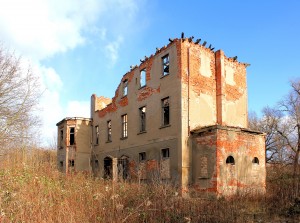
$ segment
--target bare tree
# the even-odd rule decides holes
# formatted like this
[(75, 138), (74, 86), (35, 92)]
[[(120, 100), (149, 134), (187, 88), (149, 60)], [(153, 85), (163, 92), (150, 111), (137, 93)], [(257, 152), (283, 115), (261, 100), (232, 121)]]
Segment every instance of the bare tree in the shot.
[(31, 143), (35, 135), (33, 130), (39, 123), (37, 115), (33, 115), (37, 107), (40, 94), (38, 77), (34, 76), (29, 66), (24, 69), (21, 63), (21, 59), (2, 47), (0, 47), (0, 148), (1, 152), (12, 147), (20, 147)]
[(276, 162), (293, 163), (293, 173), (295, 178), (299, 173), (300, 139), (300, 80), (295, 80), (290, 82), (291, 90), (288, 95), (281, 100), (276, 107), (272, 108), (266, 107), (263, 111), (263, 116), (259, 120), (255, 114), (250, 115), (249, 120), (249, 127), (255, 130), (261, 131), (266, 133), (266, 148), (267, 162)]
[(288, 95), (284, 99), (279, 102), (279, 110), (285, 114), (282, 124), (281, 128), (278, 129), (278, 132), (281, 136), (285, 142), (286, 148), (290, 150), (290, 155), (292, 156), (294, 165), (294, 176), (298, 175), (299, 169), (299, 165), (300, 143), (300, 80), (290, 82), (292, 88)]

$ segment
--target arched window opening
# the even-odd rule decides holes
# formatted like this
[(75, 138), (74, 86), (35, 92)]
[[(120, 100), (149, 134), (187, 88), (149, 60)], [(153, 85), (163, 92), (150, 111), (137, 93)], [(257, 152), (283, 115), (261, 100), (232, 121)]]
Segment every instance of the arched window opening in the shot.
[(118, 159), (118, 175), (120, 178), (121, 179), (125, 180), (129, 178), (129, 158), (126, 156), (122, 156), (122, 157)]
[(234, 165), (235, 164), (235, 160), (234, 160), (233, 156), (228, 156), (226, 160), (226, 164), (229, 164)]
[(259, 159), (256, 157), (254, 157), (252, 161), (253, 164), (259, 164)]

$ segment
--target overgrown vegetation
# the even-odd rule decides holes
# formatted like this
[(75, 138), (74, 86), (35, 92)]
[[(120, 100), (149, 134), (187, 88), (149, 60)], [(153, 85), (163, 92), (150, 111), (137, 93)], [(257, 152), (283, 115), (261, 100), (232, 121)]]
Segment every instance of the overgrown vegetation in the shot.
[(62, 174), (57, 171), (55, 151), (39, 150), (34, 149), (29, 151), (17, 150), (2, 158), (0, 169), (0, 222), (275, 222), (279, 222), (283, 219), (292, 219), (298, 223), (300, 211), (300, 202), (297, 196), (299, 189), (292, 187), (292, 171), (288, 167), (274, 166), (268, 168), (267, 196), (238, 196), (228, 199), (195, 199), (181, 198), (175, 188), (162, 183), (144, 184), (120, 182), (116, 183), (94, 178), (88, 174), (80, 173), (69, 175)]

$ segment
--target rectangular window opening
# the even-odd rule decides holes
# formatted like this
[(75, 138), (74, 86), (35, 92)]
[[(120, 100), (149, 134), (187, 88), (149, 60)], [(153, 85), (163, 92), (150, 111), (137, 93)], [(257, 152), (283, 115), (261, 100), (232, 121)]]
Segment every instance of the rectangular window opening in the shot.
[(72, 160), (69, 160), (69, 167), (74, 167), (75, 166), (75, 162), (72, 158)]
[(162, 75), (165, 76), (169, 74), (169, 55), (167, 54), (166, 56), (162, 57), (163, 68), (163, 72)]
[(145, 161), (146, 161), (146, 152), (142, 152), (140, 153), (139, 154), (139, 160), (140, 162)]
[(63, 165), (63, 161), (60, 161), (60, 166), (62, 169)]
[(165, 126), (170, 124), (170, 120), (169, 105), (169, 97), (162, 99), (162, 125)]
[(95, 126), (95, 138), (96, 136), (95, 140), (95, 144), (98, 145), (99, 143), (99, 126), (97, 126), (99, 125)]
[(163, 159), (169, 158), (170, 157), (169, 148), (166, 148), (161, 150), (162, 154), (161, 154)]
[(124, 80), (123, 83), (123, 96), (126, 96), (128, 93), (128, 80)]
[(74, 127), (70, 127), (70, 138), (69, 136), (70, 142), (69, 140), (70, 144), (71, 145), (75, 145), (75, 128)]
[(95, 160), (95, 168), (98, 168), (99, 166), (99, 161), (97, 160)]
[(112, 141), (112, 133), (111, 124), (111, 120), (107, 121), (107, 141), (110, 142)]
[(142, 87), (146, 86), (146, 71), (144, 68), (142, 71), (141, 69), (140, 78), (140, 87)]
[(128, 135), (128, 130), (127, 126), (128, 128), (128, 123), (127, 114), (121, 116), (122, 120), (122, 138), (126, 138)]
[(146, 107), (144, 107), (146, 106), (142, 107), (139, 109), (140, 119), (140, 132), (142, 132), (146, 131)]

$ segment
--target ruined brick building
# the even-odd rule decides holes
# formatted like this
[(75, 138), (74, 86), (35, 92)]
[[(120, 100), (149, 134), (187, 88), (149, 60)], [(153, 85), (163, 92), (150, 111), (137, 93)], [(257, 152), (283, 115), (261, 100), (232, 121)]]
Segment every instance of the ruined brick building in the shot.
[(264, 193), (266, 172), (265, 165), (265, 147), (264, 134), (247, 129), (248, 120), (246, 70), (247, 64), (239, 62), (234, 58), (227, 58), (222, 50), (215, 51), (192, 38), (182, 38), (171, 40), (168, 45), (156, 50), (155, 54), (144, 58), (139, 65), (131, 67), (130, 71), (123, 76), (113, 98), (91, 96), (91, 119), (79, 118), (66, 118), (58, 123), (58, 164), (60, 169), (67, 172), (71, 169), (92, 171), (95, 176), (113, 179), (141, 180), (145, 181), (154, 180), (168, 181), (176, 183), (184, 188), (192, 186), (196, 194), (210, 192), (220, 195), (227, 195), (242, 191), (257, 190)]

